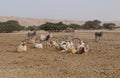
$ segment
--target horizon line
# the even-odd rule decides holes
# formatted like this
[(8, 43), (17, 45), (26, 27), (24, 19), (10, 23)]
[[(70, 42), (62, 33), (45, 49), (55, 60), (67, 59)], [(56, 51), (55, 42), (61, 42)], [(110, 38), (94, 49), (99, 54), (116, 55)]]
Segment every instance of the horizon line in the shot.
[(39, 17), (33, 17), (21, 16), (8, 16), (0, 15), (0, 17), (13, 17), (14, 18), (15, 17), (20, 18), (33, 19), (45, 19), (52, 20), (56, 20), (69, 21), (91, 21), (95, 20), (104, 21), (102, 22), (107, 21), (119, 21), (119, 19), (115, 19), (117, 20), (113, 19), (115, 20), (106, 20), (94, 19), (85, 19), (87, 20), (83, 19), (85, 20), (81, 19), (82, 20), (74, 19), (67, 19), (55, 18), (51, 18), (47, 17), (49, 18)]

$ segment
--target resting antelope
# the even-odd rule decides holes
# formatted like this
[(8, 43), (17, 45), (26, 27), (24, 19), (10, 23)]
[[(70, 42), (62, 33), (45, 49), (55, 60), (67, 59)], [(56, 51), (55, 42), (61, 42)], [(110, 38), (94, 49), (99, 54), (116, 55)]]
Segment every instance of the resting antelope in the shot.
[(82, 41), (78, 44), (76, 53), (78, 54), (87, 53), (89, 51), (89, 47), (87, 43), (83, 41)]
[(43, 44), (39, 43), (35, 43), (34, 46), (34, 48), (43, 48)]
[(83, 41), (79, 41), (81, 42), (76, 46), (78, 47), (75, 47), (73, 42), (69, 41), (65, 42), (66, 41), (62, 41), (60, 44), (59, 48), (61, 52), (66, 52), (78, 54), (87, 53), (89, 51), (89, 47), (87, 43)]
[(40, 35), (39, 39), (41, 43), (45, 43), (44, 44), (47, 48), (47, 43), (53, 36), (50, 32), (48, 35), (42, 34)]
[(17, 46), (16, 51), (19, 52), (26, 52), (27, 51), (27, 47), (26, 42), (23, 42), (23, 40), (19, 46)]

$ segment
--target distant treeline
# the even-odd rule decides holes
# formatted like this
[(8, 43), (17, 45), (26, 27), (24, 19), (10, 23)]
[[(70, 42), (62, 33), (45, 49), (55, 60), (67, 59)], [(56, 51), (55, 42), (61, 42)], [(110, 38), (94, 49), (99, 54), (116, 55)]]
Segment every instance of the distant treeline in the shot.
[(66, 30), (68, 28), (72, 28), (74, 30), (78, 30), (83, 29), (87, 30), (85, 29), (90, 30), (103, 29), (107, 29), (111, 30), (118, 27), (115, 26), (117, 25), (113, 23), (105, 23), (102, 25), (101, 26), (101, 21), (97, 20), (90, 21), (86, 21), (85, 24), (81, 25), (75, 24), (68, 24), (70, 25), (66, 24), (65, 24), (62, 22), (55, 23), (47, 22), (44, 24), (38, 26), (34, 26), (36, 25), (25, 27), (27, 26), (21, 26), (18, 21), (14, 20), (10, 20), (6, 22), (0, 22), (0, 32), (10, 32), (24, 30), (38, 30), (53, 31), (59, 31), (57, 32), (64, 30)]

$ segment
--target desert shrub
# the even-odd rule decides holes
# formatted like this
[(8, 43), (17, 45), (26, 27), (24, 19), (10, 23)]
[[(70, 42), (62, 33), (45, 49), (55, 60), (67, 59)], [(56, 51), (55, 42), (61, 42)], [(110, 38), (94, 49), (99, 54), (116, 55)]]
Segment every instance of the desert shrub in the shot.
[(62, 22), (57, 23), (53, 23), (47, 22), (47, 23), (40, 25), (39, 28), (40, 30), (51, 31), (58, 31), (66, 29), (68, 26), (67, 25), (62, 23)]
[(8, 32), (19, 31), (25, 28), (19, 24), (18, 21), (12, 20), (10, 20), (6, 22), (0, 22), (0, 32)]
[(82, 28), (85, 29), (100, 29), (101, 28), (100, 23), (102, 22), (98, 20), (94, 20), (92, 21), (86, 21)]
[(39, 27), (34, 25), (32, 26), (25, 27), (25, 30), (31, 30), (31, 31), (35, 30), (39, 30)]
[(115, 28), (116, 26), (116, 24), (112, 23), (104, 23), (103, 26), (106, 30), (107, 29), (111, 30)]
[(68, 27), (76, 30), (78, 29), (82, 29), (82, 26), (77, 24), (72, 24), (68, 25)]

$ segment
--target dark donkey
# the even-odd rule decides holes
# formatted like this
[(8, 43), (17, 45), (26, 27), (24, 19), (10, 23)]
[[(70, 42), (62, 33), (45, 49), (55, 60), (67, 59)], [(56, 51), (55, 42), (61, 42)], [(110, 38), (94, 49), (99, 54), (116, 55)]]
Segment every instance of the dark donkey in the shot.
[(95, 41), (97, 42), (101, 40), (103, 33), (102, 31), (98, 32), (95, 32)]
[(29, 39), (32, 39), (35, 35), (36, 37), (36, 31), (31, 31), (30, 33), (29, 31), (27, 35)]

